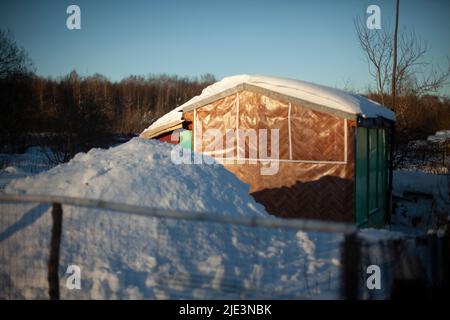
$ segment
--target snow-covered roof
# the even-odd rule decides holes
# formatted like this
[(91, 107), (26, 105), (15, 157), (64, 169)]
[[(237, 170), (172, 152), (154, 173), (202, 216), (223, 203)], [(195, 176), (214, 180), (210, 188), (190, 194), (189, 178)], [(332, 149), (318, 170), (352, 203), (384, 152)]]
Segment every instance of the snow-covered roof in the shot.
[(200, 95), (194, 97), (182, 105), (176, 108), (159, 119), (143, 132), (152, 131), (160, 127), (166, 127), (172, 124), (180, 123), (182, 120), (182, 111), (186, 111), (201, 106), (203, 101), (208, 101), (215, 96), (245, 84), (257, 87), (322, 106), (345, 113), (357, 115), (367, 118), (383, 117), (389, 120), (395, 121), (395, 113), (378, 103), (364, 97), (337, 89), (298, 80), (260, 75), (243, 75), (229, 76), (205, 88)]

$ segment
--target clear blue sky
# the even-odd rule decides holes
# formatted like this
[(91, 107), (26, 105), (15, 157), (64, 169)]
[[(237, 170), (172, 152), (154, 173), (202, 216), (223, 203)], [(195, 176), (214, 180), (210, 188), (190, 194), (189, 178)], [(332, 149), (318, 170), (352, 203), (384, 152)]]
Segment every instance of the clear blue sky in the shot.
[[(271, 1), (230, 0), (216, 1), (186, 0), (136, 1), (64, 0), (46, 1), (2, 0), (0, 4), (0, 28), (11, 28), (19, 44), (26, 48), (40, 75), (58, 77), (75, 69), (82, 75), (101, 73), (113, 80), (119, 80), (131, 74), (165, 73), (191, 76), (212, 73), (219, 79), (228, 75), (244, 73), (257, 73), (301, 79), (331, 86), (342, 87), (347, 81), (357, 90), (364, 90), (371, 83), (364, 58), (356, 38), (353, 21), (355, 16), (364, 16), (367, 5), (376, 4), (381, 7), (383, 24), (393, 19), (394, 1), (359, 0), (326, 1), (322, 0), (292, 1), (285, 0)], [(429, 54), (430, 60), (438, 66), (445, 67), (450, 53), (450, 0), (401, 0), (400, 27), (413, 28), (431, 47)], [(81, 9), (82, 29), (70, 31), (66, 28), (66, 7), (71, 4), (78, 4)], [(442, 93), (450, 95), (450, 87), (446, 86)]]

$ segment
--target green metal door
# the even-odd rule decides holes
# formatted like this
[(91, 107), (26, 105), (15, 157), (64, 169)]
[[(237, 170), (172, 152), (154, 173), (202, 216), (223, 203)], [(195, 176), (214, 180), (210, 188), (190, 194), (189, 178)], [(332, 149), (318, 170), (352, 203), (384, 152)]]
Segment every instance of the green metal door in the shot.
[(369, 227), (380, 227), (380, 220), (382, 224), (383, 219), (380, 219), (380, 215), (381, 214), (379, 205), (378, 192), (379, 182), (378, 184), (379, 171), (378, 154), (380, 150), (378, 147), (378, 129), (374, 128), (370, 128), (369, 131), (369, 181), (368, 180), (369, 188), (369, 207), (368, 211), (369, 219)]
[(385, 221), (386, 213), (387, 172), (388, 168), (387, 163), (386, 136), (385, 129), (379, 128), (370, 128), (358, 127), (357, 131), (355, 173), (356, 192), (355, 193), (355, 219), (357, 224), (362, 227), (382, 227)]
[(377, 204), (379, 212), (374, 218), (373, 224), (375, 227), (379, 227), (383, 226), (386, 220), (386, 216), (387, 212), (386, 208), (387, 192), (387, 175), (388, 171), (387, 158), (387, 149), (386, 140), (385, 129), (377, 129), (378, 139), (377, 138), (378, 145), (377, 149), (378, 149), (377, 155), (378, 159), (377, 162)]
[(355, 182), (356, 186), (355, 195), (355, 219), (357, 224), (361, 227), (368, 227), (368, 129), (363, 127), (358, 127), (356, 134), (356, 150), (355, 173)]

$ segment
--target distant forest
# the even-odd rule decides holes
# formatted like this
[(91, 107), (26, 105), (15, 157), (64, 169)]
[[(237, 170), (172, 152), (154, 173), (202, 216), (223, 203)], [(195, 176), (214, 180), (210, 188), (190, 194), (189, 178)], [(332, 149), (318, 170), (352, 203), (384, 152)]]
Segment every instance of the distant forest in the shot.
[(62, 161), (68, 160), (78, 151), (86, 151), (95, 146), (108, 146), (117, 135), (128, 137), (139, 133), (162, 115), (195, 96), (201, 93), (202, 89), (215, 81), (214, 75), (206, 74), (196, 78), (181, 77), (174, 75), (158, 75), (138, 76), (132, 75), (118, 82), (113, 82), (99, 74), (83, 77), (74, 71), (67, 75), (56, 79), (40, 77), (34, 73), (34, 67), (25, 50), (16, 44), (11, 32), (0, 30), (0, 152), (22, 152), (31, 145), (46, 145), (64, 154)]
[[(193, 97), (201, 93), (202, 89), (216, 81), (213, 75), (208, 74), (195, 78), (191, 78), (167, 75), (131, 76), (114, 83), (102, 75), (81, 76), (74, 71), (67, 75), (56, 79), (46, 78), (35, 75), (33, 65), (25, 50), (17, 45), (11, 33), (0, 29), (0, 152), (22, 152), (31, 145), (45, 145), (63, 153), (63, 158), (57, 161), (67, 161), (77, 152), (86, 151), (93, 147), (110, 145), (113, 138), (119, 135), (129, 137), (139, 133), (159, 117)], [(448, 97), (439, 97), (435, 95), (419, 95), (412, 92), (407, 92), (398, 98), (397, 119), (397, 141), (404, 144), (413, 139), (422, 138), (438, 130), (450, 129), (450, 101)], [(383, 101), (389, 107), (389, 96), (381, 96), (377, 93), (369, 92), (365, 96), (377, 101)]]
[(3, 148), (13, 152), (19, 152), (31, 144), (48, 144), (59, 149), (63, 148), (68, 157), (80, 151), (88, 150), (93, 146), (102, 146), (109, 143), (112, 135), (130, 135), (137, 134), (161, 116), (196, 95), (200, 94), (203, 88), (215, 81), (212, 75), (203, 75), (199, 79), (181, 78), (176, 76), (154, 75), (146, 77), (130, 76), (119, 82), (112, 82), (100, 74), (82, 78), (73, 70), (69, 75), (55, 80), (41, 77), (31, 74), (17, 74), (0, 79), (0, 105), (2, 109), (1, 126), (1, 141)]

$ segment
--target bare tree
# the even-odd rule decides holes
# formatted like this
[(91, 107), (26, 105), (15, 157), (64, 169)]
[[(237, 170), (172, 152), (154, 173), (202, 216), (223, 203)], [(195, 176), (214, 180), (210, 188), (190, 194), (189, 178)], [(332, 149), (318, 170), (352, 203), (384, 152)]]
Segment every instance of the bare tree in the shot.
[(396, 77), (397, 69), (397, 61), (398, 39), (398, 33), (399, 11), (399, 0), (396, 0), (396, 11), (395, 26), (394, 37), (393, 46), (394, 44), (393, 53), (393, 61), (391, 86), (392, 100), (392, 109), (395, 110), (396, 108), (396, 87), (397, 79), (396, 81), (397, 75)]
[(450, 74), (450, 62), (445, 69), (438, 71), (431, 64), (427, 57), (429, 50), (429, 46), (413, 31), (404, 30), (399, 36), (397, 40), (397, 57), (394, 63), (395, 38), (391, 32), (389, 27), (384, 27), (381, 29), (367, 29), (364, 19), (358, 18), (355, 21), (355, 27), (359, 42), (367, 61), (369, 72), (376, 84), (376, 92), (379, 96), (382, 104), (393, 107), (393, 102), (391, 98), (409, 94), (420, 96), (425, 94), (436, 93), (441, 87), (445, 85)]
[(367, 28), (365, 23), (362, 19), (358, 18), (355, 21), (355, 26), (360, 45), (365, 55), (368, 65), (368, 69), (376, 84), (376, 93), (380, 96), (382, 104), (386, 104), (386, 96), (388, 95), (388, 91), (390, 80), (390, 73), (392, 62), (393, 48), (392, 37), (387, 28), (375, 30), (371, 30)]
[(0, 79), (14, 74), (20, 74), (27, 73), (32, 70), (32, 63), (24, 49), (18, 46), (13, 36), (11, 31), (0, 30)]

